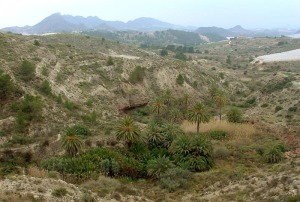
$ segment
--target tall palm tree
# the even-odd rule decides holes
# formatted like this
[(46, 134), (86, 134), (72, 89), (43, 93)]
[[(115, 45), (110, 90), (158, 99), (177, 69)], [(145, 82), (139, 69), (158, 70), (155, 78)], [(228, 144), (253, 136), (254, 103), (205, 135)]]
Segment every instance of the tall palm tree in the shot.
[(74, 156), (79, 153), (81, 149), (83, 144), (82, 140), (79, 136), (75, 135), (64, 135), (62, 138), (62, 147), (64, 148), (68, 155), (73, 156)]
[(213, 98), (213, 99), (219, 111), (219, 118), (221, 121), (222, 117), (222, 109), (226, 103), (226, 97), (222, 94), (224, 93), (220, 93), (216, 94)]
[(116, 136), (118, 140), (122, 140), (126, 142), (127, 146), (130, 147), (133, 143), (138, 141), (141, 140), (141, 133), (140, 129), (133, 120), (130, 116), (126, 116), (128, 117), (124, 117), (118, 124), (116, 131)]
[(204, 105), (201, 103), (196, 103), (192, 108), (188, 110), (188, 115), (187, 113), (188, 120), (197, 124), (197, 133), (199, 133), (199, 129), (200, 123), (204, 123), (209, 121), (209, 118), (206, 112)]

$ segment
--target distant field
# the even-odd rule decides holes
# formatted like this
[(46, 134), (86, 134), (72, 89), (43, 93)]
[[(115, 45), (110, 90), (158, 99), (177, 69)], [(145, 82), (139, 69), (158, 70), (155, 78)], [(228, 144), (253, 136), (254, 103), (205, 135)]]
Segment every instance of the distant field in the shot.
[(273, 54), (260, 56), (256, 58), (256, 61), (267, 62), (287, 61), (291, 61), (300, 60), (300, 49), (295, 49), (297, 50), (288, 51), (280, 53)]

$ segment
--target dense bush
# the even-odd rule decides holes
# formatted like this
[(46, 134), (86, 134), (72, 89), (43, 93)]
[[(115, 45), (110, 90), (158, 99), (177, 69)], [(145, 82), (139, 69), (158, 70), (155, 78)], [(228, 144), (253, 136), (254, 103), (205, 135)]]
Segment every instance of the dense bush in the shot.
[(117, 176), (120, 170), (120, 166), (119, 166), (118, 162), (117, 162), (113, 159), (105, 159), (101, 161), (101, 171), (107, 176)]
[(18, 74), (23, 81), (27, 82), (33, 80), (35, 77), (35, 67), (36, 69), (35, 65), (30, 62), (26, 60), (24, 60), (21, 65), (19, 69)]
[(14, 86), (13, 84), (10, 76), (6, 74), (2, 74), (0, 71), (0, 100), (4, 100), (10, 95), (14, 92)]
[(229, 122), (238, 123), (240, 123), (242, 120), (242, 111), (240, 109), (236, 108), (231, 108), (227, 113), (227, 118)]
[(107, 63), (107, 66), (111, 66), (114, 65), (113, 58), (110, 56), (109, 56), (106, 63)]
[(276, 106), (275, 109), (275, 113), (283, 109), (283, 107), (281, 106)]
[(187, 56), (182, 52), (177, 52), (175, 56), (175, 58), (181, 60), (185, 61), (188, 60)]
[(43, 81), (40, 87), (41, 92), (47, 95), (51, 95), (52, 91), (52, 89), (49, 82), (46, 80), (44, 81)]
[(166, 49), (162, 49), (160, 52), (161, 57), (162, 56), (164, 56), (168, 55), (168, 51)]
[(168, 157), (162, 156), (164, 157), (160, 157), (153, 159), (152, 159), (147, 162), (147, 174), (152, 177), (156, 179), (160, 179), (161, 175), (165, 173), (168, 169), (175, 167), (173, 163), (172, 163)]
[(212, 139), (219, 140), (223, 140), (227, 138), (228, 138), (228, 133), (226, 131), (216, 130), (215, 131), (211, 131), (210, 130), (209, 135)]
[(281, 142), (276, 142), (268, 146), (264, 152), (264, 156), (267, 162), (270, 163), (277, 163), (283, 159), (284, 155), (283, 155), (285, 151), (285, 145)]
[(208, 170), (212, 167), (213, 163), (213, 161), (211, 157), (212, 155), (212, 145), (210, 141), (205, 138), (201, 136), (195, 136), (193, 137), (184, 135), (174, 140), (169, 149), (172, 154), (176, 164), (181, 167), (185, 169), (187, 169), (194, 172), (199, 171), (203, 171)]
[(62, 197), (66, 195), (68, 193), (66, 189), (64, 188), (56, 188), (58, 189), (54, 189), (52, 192), (52, 195), (56, 197)]
[(132, 83), (138, 83), (142, 82), (145, 76), (145, 69), (140, 66), (136, 66), (134, 70), (133, 70), (129, 76), (129, 81)]
[(16, 128), (19, 132), (23, 132), (29, 123), (33, 121), (39, 121), (41, 118), (42, 107), (42, 103), (38, 97), (36, 97), (29, 95), (25, 95), (23, 100), (19, 102), (13, 102), (11, 106), (14, 111), (17, 112), (16, 121)]
[(160, 184), (162, 188), (165, 188), (172, 192), (179, 188), (186, 188), (191, 179), (191, 173), (187, 170), (185, 170), (177, 167), (175, 168), (171, 168), (167, 170), (160, 176)]
[(287, 77), (279, 81), (272, 81), (267, 84), (262, 90), (263, 93), (271, 93), (276, 91), (280, 91), (291, 86), (292, 85), (292, 81), (296, 80), (295, 79), (294, 77)]
[(84, 137), (90, 136), (91, 135), (91, 131), (85, 126), (79, 125), (77, 124), (73, 126), (69, 128), (68, 127), (66, 134), (69, 135), (76, 135)]
[(183, 76), (180, 74), (179, 74), (176, 79), (176, 83), (180, 85), (183, 85), (185, 80), (184, 77), (185, 76)]
[(34, 40), (33, 45), (38, 46), (40, 46), (40, 42), (38, 40)]
[(145, 174), (144, 167), (140, 162), (136, 160), (131, 157), (128, 157), (124, 154), (117, 151), (113, 149), (107, 148), (95, 148), (97, 149), (92, 149), (80, 155), (73, 157), (55, 157), (43, 160), (41, 164), (44, 169), (60, 172), (62, 174), (73, 174), (85, 176), (90, 176), (92, 173), (101, 171), (103, 167), (102, 161), (106, 159), (112, 159), (120, 165), (120, 170), (117, 174), (117, 176), (126, 176), (136, 178), (142, 177)]

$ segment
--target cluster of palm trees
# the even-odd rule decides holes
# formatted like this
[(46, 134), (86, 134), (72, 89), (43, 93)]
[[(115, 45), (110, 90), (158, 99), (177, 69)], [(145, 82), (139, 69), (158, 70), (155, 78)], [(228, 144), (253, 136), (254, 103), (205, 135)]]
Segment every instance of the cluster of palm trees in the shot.
[[(165, 118), (173, 122), (178, 122), (183, 119), (186, 119), (196, 124), (197, 128), (197, 132), (199, 135), (200, 124), (203, 123), (209, 122), (209, 116), (206, 107), (200, 101), (189, 108), (189, 96), (186, 94), (178, 101), (177, 106), (174, 107), (174, 102), (172, 94), (170, 90), (167, 90), (162, 97), (158, 97), (152, 100), (149, 104), (149, 109), (153, 112), (156, 119), (160, 119)], [(117, 123), (115, 135), (117, 139), (125, 142), (128, 147), (131, 147), (132, 144), (143, 140), (143, 136), (140, 128), (136, 122), (130, 116), (126, 116)], [(68, 155), (74, 156), (79, 153), (82, 147), (82, 139), (78, 134), (69, 133), (62, 138), (62, 145)], [(217, 90), (212, 93), (212, 99), (218, 108), (220, 121), (222, 117), (222, 109), (226, 102), (226, 98), (221, 91)], [(155, 130), (156, 124), (152, 125), (149, 125), (150, 129), (152, 126), (152, 132), (149, 140), (154, 142), (158, 139), (162, 138), (161, 133)], [(169, 115), (166, 117), (162, 117), (166, 114)], [(167, 126), (170, 127), (170, 124)]]

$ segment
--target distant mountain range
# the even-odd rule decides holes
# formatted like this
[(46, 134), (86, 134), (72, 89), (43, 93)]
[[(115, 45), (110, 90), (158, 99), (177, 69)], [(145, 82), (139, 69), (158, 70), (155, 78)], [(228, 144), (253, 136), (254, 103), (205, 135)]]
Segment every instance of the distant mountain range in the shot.
[(179, 26), (164, 22), (151, 18), (146, 18), (144, 17), (133, 20), (126, 23), (119, 21), (106, 21), (101, 19), (97, 17), (87, 17), (67, 15), (62, 15), (58, 12), (47, 17), (37, 24), (33, 26), (17, 27), (8, 27), (1, 30), (27, 34), (41, 34), (53, 32), (67, 32), (89, 30), (104, 30), (108, 31), (123, 30), (148, 31), (152, 31), (172, 29), (187, 30), (196, 29), (196, 27), (187, 27)]
[(95, 31), (115, 32), (116, 31), (132, 31), (145, 32), (152, 31), (175, 30), (183, 30), (192, 32), (197, 33), (203, 36), (207, 36), (214, 41), (224, 40), (227, 37), (234, 37), (239, 36), (254, 37), (277, 36), (294, 34), (297, 31), (286, 30), (280, 29), (268, 30), (264, 29), (260, 30), (248, 30), (239, 25), (229, 29), (226, 29), (218, 27), (202, 27), (198, 28), (190, 26), (180, 26), (158, 20), (156, 19), (143, 17), (127, 22), (127, 23), (119, 21), (106, 21), (101, 19), (97, 17), (87, 17), (67, 15), (62, 15), (58, 12), (47, 17), (40, 22), (33, 26), (15, 27), (9, 27), (1, 29), (1, 31), (8, 31), (16, 33), (27, 34), (43, 34), (47, 33), (70, 32)]

